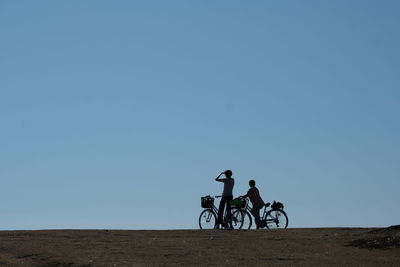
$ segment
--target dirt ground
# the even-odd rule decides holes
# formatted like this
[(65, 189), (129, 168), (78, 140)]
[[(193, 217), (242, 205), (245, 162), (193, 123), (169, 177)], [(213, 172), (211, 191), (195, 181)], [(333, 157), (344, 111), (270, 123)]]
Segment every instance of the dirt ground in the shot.
[(0, 231), (0, 266), (185, 266), (236, 266), (240, 265), (249, 266), (400, 266), (400, 229), (378, 228), (371, 229), (361, 228), (319, 228), (315, 229), (253, 230), (175, 230), (157, 231), (101, 230), (54, 230), (32, 231)]

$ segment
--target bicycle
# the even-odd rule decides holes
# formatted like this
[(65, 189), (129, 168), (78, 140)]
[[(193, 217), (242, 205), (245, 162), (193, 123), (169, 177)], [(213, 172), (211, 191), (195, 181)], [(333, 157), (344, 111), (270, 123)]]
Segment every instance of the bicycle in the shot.
[[(288, 225), (289, 221), (288, 217), (286, 213), (283, 209), (284, 207), (282, 203), (274, 201), (272, 205), (269, 203), (264, 203), (264, 209), (263, 214), (260, 218), (262, 224), (261, 228), (267, 227), (265, 228), (270, 229), (281, 228), (286, 229)], [(241, 218), (243, 218), (242, 227), (238, 229), (246, 229), (251, 229), (252, 223), (252, 217), (251, 208), (249, 207), (249, 203), (248, 199), (235, 199), (238, 204), (233, 206), (233, 209), (237, 210), (241, 210), (243, 215)], [(268, 208), (270, 205), (272, 209), (268, 210)]]
[[(200, 229), (215, 229), (217, 225), (217, 220), (218, 210), (214, 203), (214, 199), (222, 197), (223, 196), (217, 196), (213, 197), (209, 196), (201, 197), (201, 207), (205, 209), (200, 213), (199, 220), (199, 225)], [(240, 210), (234, 210), (236, 211), (231, 210), (231, 218), (228, 218), (226, 209), (222, 221), (222, 226), (226, 229), (239, 229), (242, 227), (244, 219), (243, 218), (243, 212)]]

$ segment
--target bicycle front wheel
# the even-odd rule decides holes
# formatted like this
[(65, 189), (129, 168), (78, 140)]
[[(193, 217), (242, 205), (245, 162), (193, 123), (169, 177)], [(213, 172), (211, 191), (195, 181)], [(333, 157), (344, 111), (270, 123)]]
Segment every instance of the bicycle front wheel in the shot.
[(232, 209), (232, 225), (233, 229), (241, 229), (243, 225), (244, 221), (244, 215), (245, 215), (243, 211), (235, 208), (236, 209)]
[(283, 229), (287, 228), (288, 224), (288, 218), (286, 214), (283, 210), (278, 210), (272, 210), (268, 211), (265, 217), (266, 228), (271, 229), (283, 228)]
[(216, 214), (210, 209), (206, 209), (202, 211), (199, 217), (199, 225), (200, 229), (214, 229), (214, 228), (216, 224), (216, 219), (217, 221)]
[(250, 214), (246, 210), (235, 208), (232, 209), (233, 220), (236, 221), (237, 226), (233, 228), (238, 229), (250, 229), (252, 225), (252, 218)]
[(252, 215), (246, 210), (247, 211), (243, 211), (244, 215), (244, 217), (242, 229), (251, 229), (252, 223)]

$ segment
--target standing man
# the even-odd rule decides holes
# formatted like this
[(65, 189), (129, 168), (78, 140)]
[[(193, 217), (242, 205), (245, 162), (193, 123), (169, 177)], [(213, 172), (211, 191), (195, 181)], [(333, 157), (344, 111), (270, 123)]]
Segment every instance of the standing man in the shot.
[(246, 194), (240, 197), (244, 198), (248, 197), (250, 200), (252, 204), (252, 215), (254, 216), (256, 225), (258, 229), (263, 227), (262, 223), (260, 219), (260, 215), (259, 213), (260, 209), (264, 206), (264, 202), (261, 197), (259, 193), (259, 191), (255, 185), (256, 184), (254, 180), (250, 180), (249, 183), (250, 188)]
[[(232, 177), (232, 172), (231, 170), (227, 170), (223, 172), (222, 172), (215, 180), (219, 182), (223, 182), (224, 183), (224, 187), (221, 200), (220, 203), (218, 213), (217, 223), (215, 227), (217, 229), (219, 229), (220, 225), (222, 222), (223, 215), (226, 204), (227, 214), (227, 215), (230, 219), (231, 215), (231, 202), (233, 198), (233, 193), (232, 193), (234, 185), (234, 180)], [(226, 174), (225, 175), (226, 178), (220, 178), (222, 174)], [(230, 228), (232, 228), (232, 224), (230, 222)]]

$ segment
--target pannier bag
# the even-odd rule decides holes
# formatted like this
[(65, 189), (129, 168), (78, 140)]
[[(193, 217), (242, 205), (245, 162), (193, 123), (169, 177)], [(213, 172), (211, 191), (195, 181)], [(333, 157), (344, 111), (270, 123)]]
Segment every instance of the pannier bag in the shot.
[(212, 208), (214, 203), (214, 198), (213, 198), (210, 196), (204, 196), (206, 197), (201, 197), (201, 207), (204, 208)]
[(236, 198), (231, 201), (231, 206), (239, 208), (245, 208), (246, 204), (246, 200), (241, 198)]
[(283, 210), (284, 206), (282, 203), (278, 202), (275, 202), (275, 200), (271, 206), (272, 209), (275, 210), (279, 209)]

